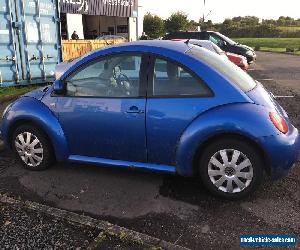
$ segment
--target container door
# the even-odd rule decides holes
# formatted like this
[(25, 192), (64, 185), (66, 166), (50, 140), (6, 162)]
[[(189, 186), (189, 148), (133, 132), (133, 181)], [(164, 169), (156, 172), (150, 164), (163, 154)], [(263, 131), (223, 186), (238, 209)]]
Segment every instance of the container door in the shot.
[(21, 64), (20, 57), (18, 51), (19, 46), (15, 27), (19, 25), (16, 21), (16, 10), (14, 0), (1, 0), (0, 3), (0, 86), (4, 84), (4, 82), (9, 83), (7, 84), (12, 84), (18, 81), (20, 73), (22, 74), (21, 69)]
[(20, 48), (20, 52), (23, 66), (23, 79), (29, 81), (48, 81), (53, 79), (55, 66), (60, 60), (59, 55), (60, 43), (58, 19), (57, 1), (51, 0), (15, 0), (17, 4), (18, 16), (22, 24), (22, 27), (19, 34)]
[(61, 57), (60, 52), (60, 38), (58, 12), (57, 8), (58, 4), (57, 0), (1, 0), (0, 5), (0, 86), (14, 85), (19, 84), (37, 83), (48, 82), (53, 80), (55, 65), (59, 62)]

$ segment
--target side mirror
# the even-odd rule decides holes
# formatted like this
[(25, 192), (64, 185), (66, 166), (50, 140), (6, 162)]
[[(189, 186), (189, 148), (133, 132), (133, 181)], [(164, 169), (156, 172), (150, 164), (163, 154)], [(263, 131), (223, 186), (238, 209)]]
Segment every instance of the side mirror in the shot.
[(64, 92), (64, 88), (62, 82), (59, 80), (55, 80), (53, 84), (54, 93), (57, 94), (62, 94)]

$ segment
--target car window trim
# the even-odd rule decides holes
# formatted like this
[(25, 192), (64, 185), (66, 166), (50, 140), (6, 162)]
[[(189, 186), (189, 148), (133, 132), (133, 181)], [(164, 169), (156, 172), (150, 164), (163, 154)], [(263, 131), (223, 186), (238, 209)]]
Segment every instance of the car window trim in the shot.
[[(110, 99), (142, 99), (146, 98), (147, 94), (148, 79), (149, 67), (149, 54), (144, 52), (138, 51), (128, 51), (124, 52), (115, 52), (99, 56), (88, 61), (78, 66), (75, 71), (71, 72), (62, 80), (63, 89), (63, 94), (59, 95), (56, 95), (53, 91), (52, 96), (60, 97), (73, 98), (87, 98)], [(67, 79), (68, 79), (80, 71), (81, 69), (99, 61), (104, 60), (102, 59), (106, 57), (119, 56), (124, 55), (141, 56), (141, 64), (139, 76), (140, 80), (139, 85), (139, 95), (134, 97), (132, 96), (113, 97), (105, 96), (70, 96), (66, 95)], [(143, 75), (142, 72), (146, 72)]]
[[(156, 99), (167, 98), (177, 99), (186, 98), (209, 98), (214, 97), (214, 93), (212, 90), (204, 80), (193, 71), (186, 66), (179, 62), (171, 58), (158, 54), (150, 53), (149, 72), (148, 77), (147, 94), (147, 98)], [(157, 58), (160, 59), (174, 63), (183, 69), (187, 72), (193, 77), (197, 79), (199, 82), (204, 84), (207, 89), (210, 93), (211, 94), (205, 95), (199, 95), (201, 94), (195, 95), (153, 95), (154, 74), (155, 62)]]

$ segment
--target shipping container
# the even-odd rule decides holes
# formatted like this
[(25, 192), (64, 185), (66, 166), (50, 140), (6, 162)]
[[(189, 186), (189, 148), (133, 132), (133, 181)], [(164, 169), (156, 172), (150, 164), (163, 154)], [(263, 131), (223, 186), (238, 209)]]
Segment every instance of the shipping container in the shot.
[(55, 65), (61, 61), (61, 46), (59, 14), (58, 0), (0, 0), (0, 86), (11, 86), (25, 84), (43, 83), (52, 81), (54, 73)]

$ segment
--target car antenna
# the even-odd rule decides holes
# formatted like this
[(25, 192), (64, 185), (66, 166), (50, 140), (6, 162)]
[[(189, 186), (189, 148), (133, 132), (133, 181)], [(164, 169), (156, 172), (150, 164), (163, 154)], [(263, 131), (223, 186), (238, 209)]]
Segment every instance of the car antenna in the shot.
[(184, 42), (187, 44), (189, 44), (190, 39), (189, 39)]

